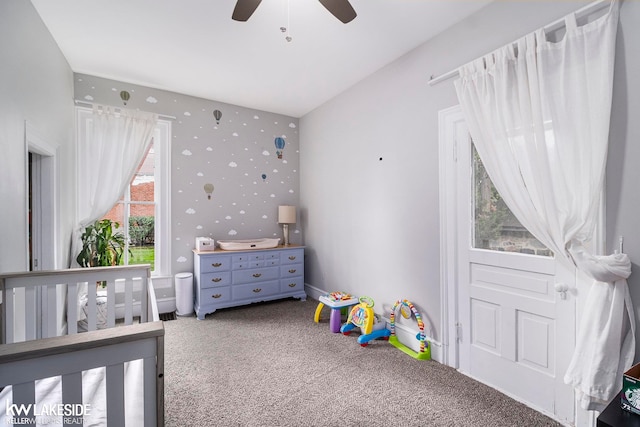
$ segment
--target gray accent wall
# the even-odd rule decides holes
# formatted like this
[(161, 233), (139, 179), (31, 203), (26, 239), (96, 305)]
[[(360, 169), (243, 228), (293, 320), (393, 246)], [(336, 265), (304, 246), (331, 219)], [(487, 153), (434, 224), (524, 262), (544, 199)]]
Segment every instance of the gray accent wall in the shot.
[[(438, 140), (438, 111), (458, 104), (452, 79), (433, 86), (428, 85), (429, 77), (443, 74), (585, 6), (588, 2), (499, 1), (491, 4), (375, 73), (320, 107), (301, 118), (301, 201), (307, 249), (307, 283), (321, 289), (346, 291), (373, 297), (377, 305), (386, 306), (401, 298), (408, 298), (419, 308), (427, 326), (427, 333), (440, 342), (446, 329), (441, 323), (443, 300), (440, 286)], [(634, 272), (629, 280), (633, 302), (640, 311), (640, 195), (640, 168), (636, 165), (640, 160), (640, 84), (637, 80), (640, 68), (640, 2), (623, 1), (620, 10), (613, 106), (607, 176), (607, 247), (610, 253), (617, 247), (618, 236), (625, 236), (625, 250), (632, 260)]]
[[(278, 205), (299, 205), (299, 131), (297, 118), (222, 103), (195, 97), (83, 74), (76, 74), (74, 78), (76, 99), (84, 102), (134, 109), (172, 116), (171, 153), (171, 270), (172, 274), (193, 270), (193, 252), (196, 237), (210, 237), (219, 240), (265, 238), (282, 238), (282, 228), (277, 222)], [(301, 243), (302, 229), (299, 223), (290, 225), (290, 243)], [(276, 152), (275, 137), (283, 137), (285, 145), (280, 159)], [(209, 200), (204, 189), (206, 182), (214, 185), (213, 197)], [(119, 95), (124, 89), (131, 94), (126, 107)], [(212, 114), (216, 109), (223, 113), (218, 123)]]
[(0, 4), (0, 222), (0, 272), (28, 270), (29, 265), (27, 243), (27, 160), (25, 140), (25, 122), (29, 123), (49, 146), (56, 147), (55, 167), (58, 172), (55, 211), (55, 245), (45, 249), (52, 252), (53, 267), (63, 268), (68, 265), (69, 242), (75, 211), (75, 159), (72, 70), (29, 0), (2, 0)]

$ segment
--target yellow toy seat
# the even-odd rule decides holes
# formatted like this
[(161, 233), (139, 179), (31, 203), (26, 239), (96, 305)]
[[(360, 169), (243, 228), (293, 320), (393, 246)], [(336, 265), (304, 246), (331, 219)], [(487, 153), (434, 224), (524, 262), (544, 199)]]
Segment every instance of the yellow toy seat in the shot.
[(360, 327), (363, 335), (370, 334), (372, 331), (375, 317), (373, 309), (374, 303), (373, 299), (366, 296), (359, 297), (359, 304), (355, 305), (349, 313), (347, 321), (341, 328), (342, 334), (347, 334), (356, 327)]

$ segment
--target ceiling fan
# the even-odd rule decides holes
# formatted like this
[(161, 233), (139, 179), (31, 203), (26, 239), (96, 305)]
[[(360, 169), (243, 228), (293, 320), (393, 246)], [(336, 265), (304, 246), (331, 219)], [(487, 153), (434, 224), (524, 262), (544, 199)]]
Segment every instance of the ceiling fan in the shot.
[[(357, 15), (355, 11), (348, 0), (319, 0), (320, 3), (332, 14), (343, 23), (347, 23), (353, 20)], [(232, 19), (238, 21), (247, 21), (258, 7), (262, 0), (237, 0), (237, 2), (232, 15)]]

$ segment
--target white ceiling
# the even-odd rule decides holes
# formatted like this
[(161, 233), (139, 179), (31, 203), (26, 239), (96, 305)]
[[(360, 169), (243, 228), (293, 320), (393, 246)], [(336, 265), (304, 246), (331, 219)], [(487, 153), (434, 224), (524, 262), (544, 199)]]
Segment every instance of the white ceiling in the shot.
[[(237, 22), (230, 19), (236, 0), (31, 0), (68, 61), (73, 71), (171, 91), (256, 109), (300, 117), (317, 107), (354, 84), (487, 4), (490, 0), (350, 0), (358, 15), (351, 23), (343, 24), (331, 15), (317, 0), (265, 0), (247, 22)], [(292, 41), (288, 43), (279, 27), (287, 25), (287, 5), (289, 1), (289, 31)]]

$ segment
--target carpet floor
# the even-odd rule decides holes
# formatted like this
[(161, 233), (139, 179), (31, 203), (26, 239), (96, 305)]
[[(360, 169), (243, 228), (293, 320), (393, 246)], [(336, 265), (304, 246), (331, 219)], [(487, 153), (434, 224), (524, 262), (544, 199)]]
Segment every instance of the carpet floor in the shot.
[(357, 332), (349, 336), (329, 332), (328, 318), (314, 324), (313, 318), (317, 302), (312, 300), (302, 302), (292, 299), (219, 310), (200, 321), (193, 317), (179, 317), (175, 320), (165, 322), (165, 426), (328, 426), (561, 426), (556, 422), (495, 390), (471, 379), (451, 368), (434, 361), (418, 361), (382, 340), (373, 341), (365, 348), (357, 344)]

